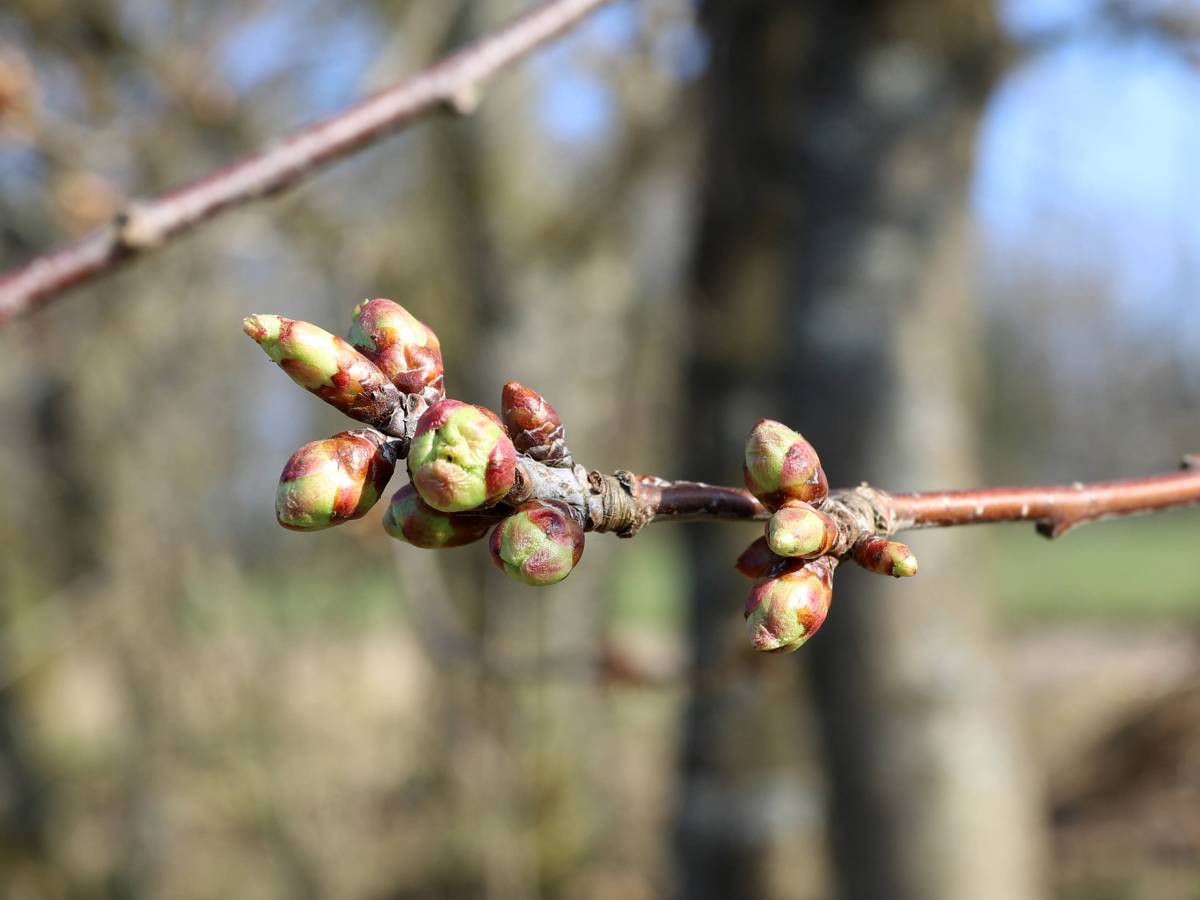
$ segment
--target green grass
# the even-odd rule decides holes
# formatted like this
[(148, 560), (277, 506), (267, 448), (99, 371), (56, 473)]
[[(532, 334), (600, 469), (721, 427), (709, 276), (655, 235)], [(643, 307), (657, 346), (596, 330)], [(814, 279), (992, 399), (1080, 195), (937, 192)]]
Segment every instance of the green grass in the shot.
[(685, 615), (686, 605), (683, 549), (678, 535), (668, 534), (669, 527), (660, 525), (641, 532), (636, 539), (622, 542), (615, 567), (607, 616), (612, 623), (622, 626), (630, 625), (672, 630), (681, 623)]
[(995, 600), (1003, 617), (1018, 620), (1034, 617), (1071, 619), (1200, 621), (1200, 510), (1179, 510), (1152, 516), (1089, 524), (1050, 542), (1036, 535), (1030, 526), (1004, 525), (991, 528), (990, 576)]
[(381, 624), (403, 619), (407, 613), (394, 574), (388, 569), (359, 572), (342, 572), (329, 567), (314, 566), (301, 572), (263, 567), (241, 573), (218, 573), (213, 577), (189, 580), (179, 611), (187, 626), (200, 632), (244, 629), (300, 633), (319, 631), (354, 633), (368, 631)]

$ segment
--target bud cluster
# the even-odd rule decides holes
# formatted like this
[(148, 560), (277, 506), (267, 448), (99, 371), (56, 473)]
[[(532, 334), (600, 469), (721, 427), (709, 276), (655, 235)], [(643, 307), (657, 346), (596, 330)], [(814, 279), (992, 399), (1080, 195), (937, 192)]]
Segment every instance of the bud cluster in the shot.
[[(747, 487), (772, 514), (765, 527), (765, 534), (744, 551), (735, 564), (741, 574), (757, 579), (746, 602), (745, 613), (749, 635), (756, 650), (786, 653), (801, 646), (823, 623), (832, 598), (832, 573), (839, 559), (833, 554), (841, 536), (836, 521), (822, 509), (829, 500), (828, 481), (814, 447), (798, 433), (779, 422), (764, 419), (755, 425), (745, 445), (744, 479)], [(869, 571), (898, 577), (917, 574), (917, 562), (908, 546), (870, 535), (856, 542), (848, 555)]]
[(288, 460), (277, 487), (276, 516), (281, 526), (298, 531), (320, 530), (363, 516), (382, 496), (399, 456), (406, 455), (410, 482), (392, 495), (382, 522), (387, 534), (423, 549), (453, 548), (477, 541), (491, 532), (492, 560), (507, 574), (529, 585), (548, 585), (563, 580), (580, 560), (584, 543), (584, 529), (566, 503), (533, 499), (512, 507), (504, 502), (516, 482), (518, 456), (550, 465), (572, 466), (560, 416), (540, 394), (513, 381), (505, 386), (502, 399), (503, 418), (487, 408), (445, 398), (443, 362), (437, 334), (394, 301), (377, 297), (355, 307), (348, 341), (307, 322), (271, 315), (254, 315), (244, 320), (244, 331), (300, 386), (372, 429), (351, 431), (305, 445)]
[[(245, 318), (243, 329), (296, 383), (367, 427), (306, 444), (292, 455), (281, 474), (276, 495), (276, 518), (285, 529), (312, 532), (362, 517), (380, 499), (400, 457), (405, 457), (409, 482), (393, 494), (382, 519), (387, 534), (423, 549), (453, 548), (478, 541), (490, 533), (488, 545), (492, 560), (502, 572), (527, 585), (548, 586), (564, 580), (583, 557), (585, 532), (577, 500), (543, 499), (560, 477), (570, 482), (574, 467), (560, 416), (541, 394), (512, 380), (504, 386), (499, 413), (446, 396), (440, 342), (433, 331), (392, 300), (376, 297), (355, 307), (348, 341), (306, 322), (268, 314)], [(831, 606), (833, 573), (840, 558), (847, 555), (869, 571), (897, 577), (917, 574), (917, 562), (907, 546), (877, 536), (846, 532), (847, 506), (830, 500), (828, 482), (816, 451), (804, 437), (780, 422), (764, 419), (755, 425), (745, 445), (744, 477), (747, 488), (772, 513), (763, 534), (738, 557), (736, 569), (755, 581), (743, 609), (749, 635), (756, 650), (777, 653), (795, 651), (821, 627)], [(542, 483), (542, 498), (532, 489)]]

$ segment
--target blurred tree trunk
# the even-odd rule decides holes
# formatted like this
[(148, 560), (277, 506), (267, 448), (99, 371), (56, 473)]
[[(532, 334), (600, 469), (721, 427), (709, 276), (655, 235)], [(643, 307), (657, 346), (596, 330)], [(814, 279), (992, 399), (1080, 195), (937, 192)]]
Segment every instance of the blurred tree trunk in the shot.
[[(687, 455), (680, 468), (693, 477), (724, 483), (740, 471), (745, 436), (756, 419), (772, 414), (779, 401), (771, 389), (786, 310), (795, 193), (788, 161), (791, 100), (801, 74), (800, 30), (807, 26), (807, 14), (797, 5), (729, 1), (707, 5), (707, 22), (713, 54), (706, 87), (706, 159), (702, 177), (699, 228), (693, 262), (690, 336), (685, 381), (689, 388), (679, 443)], [(681, 762), (683, 783), (676, 827), (679, 896), (694, 900), (709, 898), (818, 897), (824, 893), (820, 878), (802, 885), (794, 878), (781, 894), (771, 876), (773, 861), (807, 840), (820, 845), (820, 831), (809, 835), (793, 817), (789, 835), (772, 810), (783, 792), (801, 796), (791, 809), (819, 807), (815, 761), (805, 781), (797, 745), (809, 730), (777, 722), (802, 708), (795, 703), (794, 664), (745, 668), (749, 652), (739, 611), (748, 584), (732, 570), (732, 560), (758, 534), (754, 528), (688, 528), (688, 569), (692, 576), (690, 640), (694, 685), (686, 716)], [(816, 851), (802, 865), (807, 875), (824, 856)]]
[[(688, 432), (718, 435), (731, 419), (748, 429), (734, 391), (747, 373), (761, 379), (769, 355), (778, 394), (763, 414), (787, 420), (814, 441), (836, 485), (867, 479), (894, 489), (935, 488), (977, 482), (973, 444), (977, 348), (972, 298), (967, 192), (976, 120), (999, 66), (1002, 48), (987, 6), (910, 0), (861, 4), (710, 0), (705, 11), (714, 55), (709, 81), (709, 160), (695, 270), (694, 410)], [(1036, 798), (1026, 781), (970, 564), (978, 554), (976, 534), (941, 534), (916, 540), (923, 573), (905, 585), (844, 570), (838, 573), (830, 624), (804, 652), (824, 733), (831, 784), (831, 837), (840, 895), (857, 898), (1024, 898), (1040, 894), (1040, 825)], [(732, 766), (704, 745), (729, 730), (729, 716), (708, 696), (697, 693), (692, 702), (685, 754), (685, 811), (698, 781), (737, 778)], [(708, 589), (694, 595), (693, 618), (700, 664), (736, 606), (735, 598)], [(729, 895), (703, 846), (683, 829), (681, 851), (687, 897)], [(730, 836), (720, 870), (735, 873), (762, 870), (761, 846)], [(696, 445), (696, 467), (712, 476), (712, 457), (731, 457), (734, 437)], [(747, 332), (775, 341), (757, 363), (738, 358), (748, 348), (733, 346)], [(695, 544), (698, 585), (726, 587), (707, 576), (713, 548)], [(752, 878), (737, 883), (742, 898), (773, 893)]]

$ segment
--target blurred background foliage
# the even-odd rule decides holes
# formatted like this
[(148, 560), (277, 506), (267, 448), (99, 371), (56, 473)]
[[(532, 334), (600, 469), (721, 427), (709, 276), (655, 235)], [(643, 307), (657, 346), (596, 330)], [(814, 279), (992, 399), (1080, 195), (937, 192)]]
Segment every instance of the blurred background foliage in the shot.
[[(286, 195), (225, 217), (135, 266), (10, 325), (0, 337), (0, 886), (3, 897), (745, 898), (892, 897), (1200, 898), (1200, 585), (1196, 511), (1090, 527), (1049, 545), (1020, 527), (912, 536), (924, 570), (911, 584), (874, 584), (843, 572), (827, 630), (795, 657), (754, 659), (740, 632), (743, 591), (729, 566), (754, 529), (695, 525), (649, 529), (630, 543), (596, 536), (569, 582), (541, 593), (507, 583), (477, 546), (432, 555), (396, 544), (369, 518), (318, 536), (282, 532), (272, 521), (273, 484), (294, 447), (344, 427), (338, 415), (293, 387), (239, 331), (244, 314), (273, 311), (342, 331), (362, 297), (394, 297), (441, 335), (451, 395), (494, 406), (507, 378), (541, 388), (564, 416), (575, 457), (590, 466), (737, 483), (741, 436), (764, 414), (788, 420), (814, 440), (833, 479), (901, 490), (1149, 474), (1200, 448), (1200, 5), (1182, 0), (1007, 0), (1001, 3), (624, 0), (495, 84), (475, 118), (424, 122)], [(415, 69), (523, 8), (513, 1), (8, 0), (0, 10), (0, 261), (9, 266), (107, 221), (127, 199), (164, 191)]]

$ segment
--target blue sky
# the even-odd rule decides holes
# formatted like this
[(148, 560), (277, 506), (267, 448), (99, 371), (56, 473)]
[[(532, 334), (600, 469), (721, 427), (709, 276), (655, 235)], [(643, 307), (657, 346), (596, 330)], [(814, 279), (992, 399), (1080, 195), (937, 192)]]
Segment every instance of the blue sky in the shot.
[[(1200, 308), (1198, 271), (1200, 251), (1200, 69), (1179, 52), (1146, 35), (1120, 35), (1089, 27), (1085, 17), (1076, 33), (1029, 58), (1012, 71), (991, 100), (980, 134), (974, 201), (988, 245), (997, 256), (1021, 255), (1046, 272), (1098, 282), (1109, 287), (1112, 301), (1132, 314), (1131, 323), (1153, 329), (1179, 313), (1193, 317)], [(1024, 8), (1014, 30), (1025, 35), (1034, 32), (1031, 0), (1011, 4)], [(1083, 0), (1045, 4), (1064, 13), (1094, 5)]]

